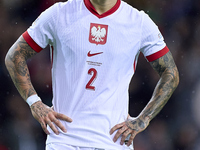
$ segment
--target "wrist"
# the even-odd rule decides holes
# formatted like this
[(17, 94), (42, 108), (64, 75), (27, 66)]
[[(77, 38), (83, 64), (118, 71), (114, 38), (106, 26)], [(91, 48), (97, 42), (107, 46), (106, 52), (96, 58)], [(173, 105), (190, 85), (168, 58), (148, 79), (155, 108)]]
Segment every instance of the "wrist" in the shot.
[(32, 107), (30, 106), (37, 102), (42, 100), (41, 99), (37, 94), (33, 95), (30, 95), (32, 96), (28, 97), (26, 101), (29, 106)]
[(150, 121), (151, 121), (149, 116), (145, 116), (141, 115), (140, 117), (140, 115), (136, 118), (140, 118), (138, 119), (141, 120), (146, 127), (149, 125)]

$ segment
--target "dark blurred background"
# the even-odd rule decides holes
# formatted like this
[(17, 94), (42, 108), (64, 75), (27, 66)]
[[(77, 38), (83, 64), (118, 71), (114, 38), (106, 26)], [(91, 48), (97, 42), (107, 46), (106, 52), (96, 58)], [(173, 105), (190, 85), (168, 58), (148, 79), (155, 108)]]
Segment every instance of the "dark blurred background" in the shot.
[[(200, 150), (200, 136), (199, 132), (200, 126), (200, 40), (200, 0), (126, 0), (127, 3), (140, 10), (144, 10), (153, 20), (158, 26), (164, 37), (167, 44), (173, 55), (179, 70), (180, 76), (180, 84), (167, 104), (155, 119), (151, 122), (149, 127), (143, 132), (136, 136), (134, 142), (135, 150)], [(0, 150), (44, 150), (46, 136), (42, 130), (39, 123), (35, 121), (31, 114), (28, 106), (19, 95), (13, 84), (5, 67), (4, 59), (8, 50), (17, 39), (31, 24), (41, 12), (56, 2), (56, 0), (0, 0), (0, 49), (1, 53), (0, 58), (0, 144)], [(137, 67), (136, 72), (130, 85), (130, 115), (137, 116), (147, 103), (151, 97), (154, 88), (159, 78), (144, 58), (141, 53)], [(51, 66), (49, 54), (49, 47), (28, 61), (32, 81), (36, 90), (45, 103), (51, 106), (51, 99), (52, 95), (51, 86)]]

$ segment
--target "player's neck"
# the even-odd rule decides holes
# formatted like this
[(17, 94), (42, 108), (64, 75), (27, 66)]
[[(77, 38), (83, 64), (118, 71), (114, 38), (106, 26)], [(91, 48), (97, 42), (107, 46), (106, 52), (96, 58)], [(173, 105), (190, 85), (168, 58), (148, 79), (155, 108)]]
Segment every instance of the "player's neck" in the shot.
[(90, 0), (92, 4), (96, 10), (100, 15), (106, 12), (112, 8), (117, 2), (117, 0)]

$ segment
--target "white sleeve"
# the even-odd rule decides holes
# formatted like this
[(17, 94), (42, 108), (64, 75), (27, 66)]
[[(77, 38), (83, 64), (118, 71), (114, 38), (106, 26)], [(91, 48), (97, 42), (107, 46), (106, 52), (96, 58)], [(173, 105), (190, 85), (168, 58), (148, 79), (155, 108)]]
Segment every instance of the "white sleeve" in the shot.
[(57, 15), (57, 4), (55, 4), (49, 8), (42, 13), (41, 14), (33, 23), (23, 35), (23, 36), (26, 41), (36, 52), (40, 52), (43, 49), (49, 44), (52, 45), (53, 41), (54, 41), (56, 25)]
[[(158, 58), (161, 57), (166, 54), (169, 50), (166, 46), (164, 39), (156, 24), (152, 21), (148, 15), (143, 12), (142, 11), (143, 17), (142, 30), (140, 51), (142, 52), (147, 59), (149, 61), (153, 61)], [(154, 56), (154, 54), (156, 55), (158, 56)], [(152, 55), (153, 57), (153, 58), (151, 57)], [(150, 56), (150, 60), (149, 58)]]

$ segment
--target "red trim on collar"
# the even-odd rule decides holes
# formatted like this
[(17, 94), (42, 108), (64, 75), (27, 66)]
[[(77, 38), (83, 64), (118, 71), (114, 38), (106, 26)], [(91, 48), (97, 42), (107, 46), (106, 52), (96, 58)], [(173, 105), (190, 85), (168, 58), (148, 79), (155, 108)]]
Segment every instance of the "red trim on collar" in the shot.
[(98, 13), (95, 9), (91, 2), (89, 1), (91, 0), (84, 0), (85, 5), (90, 12), (99, 18), (107, 17), (108, 16), (114, 13), (119, 7), (121, 3), (121, 0), (117, 0), (117, 3), (115, 4), (116, 5), (111, 8), (111, 9), (104, 13), (100, 15), (99, 13), (98, 15)]

